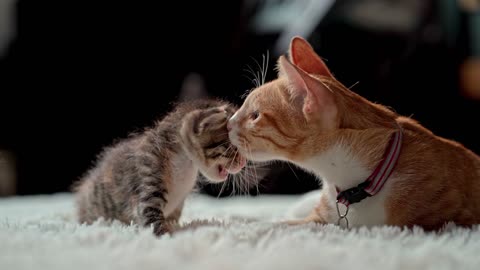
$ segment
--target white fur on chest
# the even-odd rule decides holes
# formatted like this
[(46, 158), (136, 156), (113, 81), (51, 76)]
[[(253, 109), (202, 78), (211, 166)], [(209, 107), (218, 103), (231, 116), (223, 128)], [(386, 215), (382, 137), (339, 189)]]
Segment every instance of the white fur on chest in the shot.
[[(347, 145), (337, 144), (332, 147), (320, 155), (314, 157), (304, 162), (297, 164), (302, 167), (315, 173), (323, 182), (323, 188), (321, 196), (327, 196), (328, 200), (331, 205), (332, 212), (328, 214), (329, 219), (329, 223), (336, 223), (338, 219), (338, 215), (335, 204), (337, 192), (335, 186), (342, 190), (354, 187), (366, 180), (371, 173), (366, 167), (359, 159)], [(369, 226), (386, 224), (385, 204), (385, 200), (394, 179), (388, 179), (381, 191), (375, 195), (367, 198), (357, 203), (350, 205), (348, 214), (349, 226)], [(345, 205), (340, 205), (341, 214), (345, 212)]]
[(195, 185), (198, 174), (198, 170), (191, 160), (184, 156), (178, 155), (172, 159), (171, 163), (172, 169), (172, 178), (171, 185), (168, 190), (166, 198), (167, 200), (167, 204), (165, 207), (164, 211), (165, 217), (169, 215), (183, 202), (187, 195), (191, 192)]

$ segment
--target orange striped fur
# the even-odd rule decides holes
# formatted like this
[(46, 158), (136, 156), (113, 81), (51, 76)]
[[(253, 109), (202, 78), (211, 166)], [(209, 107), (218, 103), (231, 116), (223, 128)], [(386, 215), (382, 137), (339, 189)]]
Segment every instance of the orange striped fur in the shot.
[(335, 208), (336, 186), (342, 190), (355, 186), (365, 180), (381, 160), (391, 134), (401, 126), (404, 131), (403, 146), (397, 166), (381, 191), (376, 195), (351, 206), (349, 214), (350, 225), (356, 226), (389, 225), (408, 226), (419, 225), (426, 229), (437, 229), (450, 220), (461, 225), (472, 225), (480, 222), (480, 158), (459, 143), (439, 137), (412, 119), (401, 116), (381, 105), (373, 103), (351, 91), (334, 78), (329, 70), (307, 41), (297, 37), (292, 40), (288, 60), (283, 56), (278, 60), (279, 74), (277, 79), (259, 87), (250, 93), (242, 106), (229, 121), (229, 138), (248, 159), (260, 161), (283, 160), (291, 162), (316, 175), (323, 180), (324, 187), (318, 205), (309, 217), (296, 223), (312, 222), (335, 223), (338, 217)]

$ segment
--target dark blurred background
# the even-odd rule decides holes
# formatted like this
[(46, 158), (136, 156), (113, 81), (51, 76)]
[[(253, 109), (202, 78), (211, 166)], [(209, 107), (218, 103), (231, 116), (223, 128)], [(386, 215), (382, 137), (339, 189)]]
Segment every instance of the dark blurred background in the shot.
[[(307, 0), (191, 1), (111, 2), (99, 1), (91, 2), (2, 0), (0, 4), (0, 195), (52, 193), (66, 191), (91, 165), (101, 148), (137, 129), (149, 125), (169, 109), (171, 102), (181, 99), (185, 88), (194, 89), (241, 104), (241, 95), (253, 86), (247, 66), (257, 70), (268, 50), (270, 56), (267, 80), (275, 78), (274, 66), (279, 55), (286, 52), (290, 38), (295, 35), (301, 35), (309, 40), (339, 80), (370, 100), (391, 106), (399, 113), (413, 117), (441, 136), (456, 140), (480, 154), (479, 134), (480, 97), (480, 5), (478, 0), (355, 0), (321, 1)], [(317, 181), (299, 170), (282, 163), (265, 169), (259, 189), (261, 193), (301, 193), (318, 187)], [(203, 191), (216, 196), (219, 191), (218, 186), (205, 185)]]

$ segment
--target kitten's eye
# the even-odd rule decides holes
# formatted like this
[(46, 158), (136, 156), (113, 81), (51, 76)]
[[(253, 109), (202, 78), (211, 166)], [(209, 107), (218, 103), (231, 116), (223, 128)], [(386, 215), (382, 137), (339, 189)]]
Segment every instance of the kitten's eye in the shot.
[(251, 113), (250, 117), (252, 120), (256, 120), (259, 116), (259, 112), (257, 111), (255, 111)]

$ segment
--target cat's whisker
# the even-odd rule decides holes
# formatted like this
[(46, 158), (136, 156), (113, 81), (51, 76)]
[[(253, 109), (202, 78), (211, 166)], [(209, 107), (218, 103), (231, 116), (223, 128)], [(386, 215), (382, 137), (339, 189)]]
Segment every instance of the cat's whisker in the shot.
[(243, 75), (253, 82), (255, 78), (255, 75), (253, 71), (249, 65), (247, 65), (248, 69), (244, 68), (243, 71), (247, 72), (248, 74), (253, 76), (254, 77), (253, 79), (246, 75)]
[[(232, 159), (230, 162), (229, 167), (232, 166), (232, 165), (236, 158), (238, 154), (238, 150), (237, 148)], [(235, 188), (236, 186), (235, 179), (234, 177), (232, 184), (233, 182), (233, 191), (232, 189), (233, 194), (234, 196), (236, 192)]]
[(259, 87), (260, 85), (260, 79), (258, 75), (259, 74), (256, 74), (253, 68), (248, 65), (247, 64), (248, 70), (244, 70), (250, 73), (254, 78), (252, 81), (254, 83), (255, 87)]
[(356, 82), (352, 85), (349, 87), (348, 88), (348, 89), (352, 89), (354, 87), (358, 84), (359, 84), (359, 81)]
[[(252, 82), (255, 86), (256, 87), (257, 83), (256, 85), (256, 80), (249, 77), (250, 76), (244, 75), (243, 75), (245, 78)], [(247, 90), (242, 96), (243, 98), (245, 95), (249, 95), (248, 94)]]
[(283, 162), (286, 163), (294, 175), (297, 180), (300, 181), (300, 180), (295, 172), (289, 163), (290, 162)]
[(246, 194), (250, 194), (251, 186), (251, 184), (255, 182), (255, 178), (252, 168), (254, 167), (248, 167), (246, 168), (245, 169), (245, 180), (244, 178), (245, 192)]
[(224, 181), (221, 186), (221, 188), (217, 196), (217, 199), (220, 198), (220, 197), (222, 194), (224, 190), (225, 186), (226, 185), (228, 181)]
[[(254, 174), (254, 179), (253, 179), (255, 186), (257, 190), (257, 196), (260, 193), (258, 187), (258, 180), (259, 182), (258, 175), (256, 169), (256, 167), (255, 166), (251, 167), (253, 168)], [(251, 155), (251, 148), (246, 144), (244, 144), (244, 148), (246, 149), (248, 154), (249, 154), (250, 157)]]
[(246, 90), (240, 97), (241, 99), (245, 99), (250, 93), (250, 92), (254, 90), (256, 88), (251, 88), (253, 89)]
[(238, 185), (238, 188), (240, 192), (235, 193), (237, 194), (242, 194), (243, 190), (243, 188), (242, 183), (243, 183), (241, 178), (238, 177), (238, 175), (234, 175), (233, 179), (231, 180)]
[(251, 179), (251, 183), (252, 182), (255, 184), (258, 180), (258, 176), (256, 168), (256, 166), (251, 166), (250, 169), (252, 173), (252, 178), (254, 179)]
[(267, 49), (266, 58), (265, 55), (262, 55), (262, 85), (266, 83), (265, 82), (268, 70), (269, 60), (269, 52)]
[[(259, 79), (259, 83), (262, 81), (260, 80), (263, 79), (263, 68), (255, 58), (251, 57), (253, 59), (259, 70), (258, 72), (257, 70), (257, 72)], [(260, 77), (260, 73), (262, 74), (262, 78), (261, 78)], [(259, 84), (258, 86), (256, 87), (260, 86)]]

